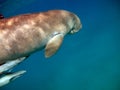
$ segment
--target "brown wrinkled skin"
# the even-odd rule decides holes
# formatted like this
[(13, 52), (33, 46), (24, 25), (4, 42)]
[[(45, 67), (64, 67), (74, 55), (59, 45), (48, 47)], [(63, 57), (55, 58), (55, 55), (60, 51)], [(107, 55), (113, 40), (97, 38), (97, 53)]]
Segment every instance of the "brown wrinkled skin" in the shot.
[(73, 14), (69, 12), (62, 10), (51, 10), (51, 11), (39, 13), (29, 14), (20, 15), (9, 18), (3, 19), (0, 20), (0, 63), (3, 63), (9, 60), (13, 60), (22, 57), (27, 56), (35, 52), (44, 48), (49, 39), (52, 37), (54, 32), (57, 32), (62, 33), (65, 35), (70, 32), (70, 29), (74, 26), (70, 26), (69, 23), (70, 22), (74, 22), (72, 21), (73, 19), (76, 23), (74, 24), (78, 24), (76, 28), (79, 29), (80, 29), (80, 22), (77, 17), (77, 19), (76, 20), (76, 16)]

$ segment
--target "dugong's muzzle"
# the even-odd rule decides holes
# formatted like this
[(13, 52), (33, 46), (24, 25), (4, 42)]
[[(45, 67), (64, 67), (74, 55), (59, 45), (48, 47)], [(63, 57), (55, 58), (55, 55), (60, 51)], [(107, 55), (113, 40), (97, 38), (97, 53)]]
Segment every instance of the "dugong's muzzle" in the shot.
[(73, 21), (74, 23), (72, 28), (69, 33), (72, 34), (73, 34), (79, 31), (82, 27), (82, 25), (80, 19), (77, 15), (74, 14), (74, 18)]

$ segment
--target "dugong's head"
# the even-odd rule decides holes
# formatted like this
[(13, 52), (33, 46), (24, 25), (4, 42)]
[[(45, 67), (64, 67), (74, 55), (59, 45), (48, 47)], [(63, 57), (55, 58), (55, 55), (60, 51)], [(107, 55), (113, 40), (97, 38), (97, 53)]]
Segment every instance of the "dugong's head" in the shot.
[[(56, 15), (60, 18), (56, 18), (60, 21), (61, 21), (63, 22), (61, 23), (65, 25), (66, 29), (65, 30), (64, 28), (65, 34), (73, 34), (79, 31), (82, 27), (82, 25), (79, 17), (75, 14), (71, 12), (64, 10), (53, 10), (52, 13), (57, 13), (55, 15), (58, 14)], [(54, 17), (55, 17), (56, 16), (54, 16)], [(61, 26), (62, 26), (62, 25), (61, 24)]]
[(73, 13), (69, 13), (68, 18), (68, 24), (69, 28), (68, 32), (69, 34), (73, 34), (79, 31), (82, 27), (82, 25), (79, 17)]
[[(43, 22), (41, 21), (42, 19), (45, 23), (44, 22), (43, 26), (51, 28), (52, 28), (52, 31), (55, 32), (55, 31), (58, 32), (62, 33), (66, 35), (67, 34), (73, 34), (79, 31), (82, 27), (82, 25), (79, 17), (75, 14), (71, 12), (64, 10), (50, 10), (50, 11), (43, 13), (40, 14), (40, 22)], [(45, 26), (45, 24), (47, 21), (47, 25)]]

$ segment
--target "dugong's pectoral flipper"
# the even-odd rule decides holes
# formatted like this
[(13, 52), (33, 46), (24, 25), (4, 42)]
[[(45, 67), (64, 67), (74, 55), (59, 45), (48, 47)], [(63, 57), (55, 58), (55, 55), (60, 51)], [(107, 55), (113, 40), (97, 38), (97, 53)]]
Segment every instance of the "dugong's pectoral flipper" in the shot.
[(63, 34), (57, 34), (51, 38), (48, 42), (45, 48), (45, 57), (49, 57), (56, 53), (57, 49), (58, 50), (62, 43), (64, 35), (63, 37)]
[(7, 74), (4, 76), (0, 78), (0, 87), (1, 87), (9, 83), (22, 75), (27, 71), (21, 70), (23, 71), (14, 72), (16, 73)]

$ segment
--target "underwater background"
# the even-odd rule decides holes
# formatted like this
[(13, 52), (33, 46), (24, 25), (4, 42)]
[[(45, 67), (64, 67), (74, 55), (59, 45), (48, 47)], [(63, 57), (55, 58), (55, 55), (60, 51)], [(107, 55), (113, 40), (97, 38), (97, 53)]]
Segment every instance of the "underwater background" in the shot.
[(9, 84), (1, 88), (0, 89), (1, 90), (120, 90), (120, 1), (118, 0), (0, 0), (0, 13), (1, 13), (6, 17), (14, 16), (20, 14), (28, 13), (39, 12), (55, 9), (62, 9), (67, 10), (73, 12), (79, 16), (81, 20), (83, 27), (81, 31), (73, 35), (70, 35), (66, 36), (62, 45), (58, 52), (53, 56), (47, 60), (44, 56), (44, 50), (37, 52), (33, 54), (25, 61), (13, 69), (13, 71), (26, 70), (27, 70), (27, 73), (26, 73), (21, 77), (17, 79)]

